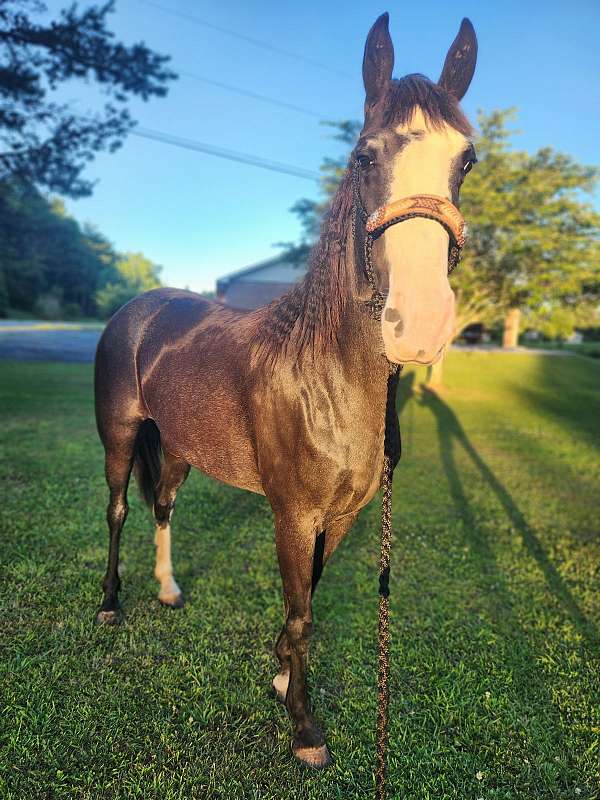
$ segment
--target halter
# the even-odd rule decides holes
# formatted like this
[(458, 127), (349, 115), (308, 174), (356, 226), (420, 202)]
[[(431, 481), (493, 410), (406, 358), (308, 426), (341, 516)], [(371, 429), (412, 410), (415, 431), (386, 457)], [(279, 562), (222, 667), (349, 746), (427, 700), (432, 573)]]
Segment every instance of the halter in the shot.
[[(388, 360), (388, 384), (384, 440), (384, 461), (381, 479), (382, 499), (379, 582), (378, 662), (378, 701), (376, 735), (377, 755), (375, 774), (376, 788), (376, 800), (386, 800), (387, 755), (389, 740), (389, 706), (390, 696), (389, 677), (390, 661), (389, 590), (392, 525), (392, 489), (394, 462), (391, 445), (389, 422), (390, 416), (396, 413), (394, 401), (400, 365)], [(426, 194), (410, 196), (380, 207), (370, 214), (365, 209), (360, 192), (360, 172), (356, 163), (352, 170), (352, 178), (354, 197), (354, 213), (352, 219), (353, 236), (356, 242), (356, 224), (359, 217), (364, 227), (364, 268), (372, 293), (371, 299), (365, 304), (374, 318), (380, 320), (386, 299), (377, 286), (372, 259), (372, 242), (389, 227), (405, 220), (417, 217), (435, 220), (449, 233), (448, 275), (458, 263), (465, 242), (466, 224), (459, 210), (448, 200), (439, 196)]]
[(466, 223), (458, 208), (448, 200), (440, 196), (427, 194), (412, 195), (378, 208), (369, 214), (364, 206), (360, 192), (360, 170), (356, 163), (352, 170), (352, 180), (355, 204), (353, 220), (353, 232), (356, 241), (356, 219), (360, 218), (364, 226), (364, 265), (365, 273), (372, 291), (372, 297), (366, 304), (375, 319), (380, 320), (386, 298), (378, 288), (372, 261), (372, 244), (388, 227), (412, 218), (420, 217), (437, 221), (447, 232), (449, 236), (448, 265), (449, 275), (459, 262), (461, 252), (466, 240)]

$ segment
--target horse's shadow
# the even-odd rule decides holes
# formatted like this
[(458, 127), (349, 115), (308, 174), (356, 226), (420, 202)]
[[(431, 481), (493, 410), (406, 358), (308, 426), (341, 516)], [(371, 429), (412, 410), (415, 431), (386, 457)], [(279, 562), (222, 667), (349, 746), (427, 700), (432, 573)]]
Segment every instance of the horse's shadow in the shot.
[(437, 393), (423, 385), (420, 400), (421, 404), (430, 410), (436, 419), (441, 458), (454, 504), (465, 525), (465, 529), (475, 549), (488, 560), (494, 557), (484, 534), (476, 522), (465, 493), (454, 455), (455, 445), (462, 447), (483, 479), (493, 491), (529, 554), (535, 560), (545, 579), (549, 590), (568, 614), (579, 633), (590, 647), (597, 647), (600, 641), (597, 629), (583, 614), (571, 592), (548, 556), (542, 544), (508, 491), (477, 451), (469, 439), (456, 415)]
[[(550, 678), (541, 667), (535, 640), (522, 621), (519, 605), (523, 602), (514, 591), (488, 539), (489, 532), (479, 520), (465, 491), (456, 456), (456, 449), (462, 447), (484, 480), (495, 494), (528, 553), (535, 561), (544, 577), (549, 590), (566, 612), (581, 636), (582, 645), (593, 653), (598, 643), (598, 632), (582, 611), (523, 514), (507, 490), (472, 444), (455, 414), (442, 398), (427, 389), (417, 391), (415, 373), (411, 372), (400, 379), (397, 406), (402, 415), (403, 455), (410, 457), (412, 419), (417, 403), (429, 410), (436, 420), (440, 458), (447, 478), (451, 500), (462, 523), (458, 532), (477, 566), (471, 574), (476, 587), (465, 587), (465, 593), (475, 588), (486, 607), (500, 646), (487, 656), (497, 663), (499, 670), (511, 675), (510, 703), (517, 708), (530, 708), (545, 721), (537, 734), (545, 743), (537, 743), (541, 751), (546, 746), (558, 752), (569, 746), (562, 734), (561, 716), (554, 701)], [(323, 587), (318, 590), (326, 596), (317, 600), (325, 614), (326, 638), (321, 658), (330, 688), (337, 689), (333, 675), (339, 673), (338, 697), (329, 698), (329, 711), (338, 726), (351, 726), (353, 722), (340, 718), (344, 695), (343, 670), (338, 669), (339, 656), (351, 658), (358, 638), (371, 640), (367, 648), (375, 664), (375, 643), (378, 507), (374, 502), (361, 516), (335, 556), (329, 579), (326, 572)], [(435, 575), (422, 600), (413, 594), (414, 609), (404, 609), (402, 564), (395, 560), (392, 547), (392, 612), (393, 616), (392, 657), (395, 665), (392, 671), (392, 745), (406, 739), (406, 728), (415, 726), (415, 719), (404, 714), (410, 699), (404, 686), (405, 680), (415, 680), (404, 669), (405, 654), (414, 650), (415, 642), (407, 643), (405, 637), (420, 629), (419, 617), (430, 614), (427, 596), (436, 591)], [(437, 644), (452, 670), (453, 659), (468, 659), (460, 644), (451, 658), (447, 648), (456, 646), (442, 640)], [(365, 591), (373, 593), (373, 631), (364, 631)], [(401, 506), (396, 496), (394, 522), (397, 530), (402, 531)], [(447, 746), (442, 733), (433, 726), (430, 735), (439, 740), (440, 747)], [(327, 619), (336, 608), (343, 608), (344, 621)], [(408, 631), (403, 633), (399, 619), (412, 617)], [(363, 561), (373, 576), (365, 576), (366, 569), (352, 570)], [(466, 677), (465, 693), (471, 691), (471, 679)], [(430, 648), (433, 641), (426, 637), (423, 647)], [(448, 607), (444, 614), (453, 615), (452, 608)], [(410, 431), (406, 445), (406, 422)], [(453, 680), (462, 680), (453, 671)]]

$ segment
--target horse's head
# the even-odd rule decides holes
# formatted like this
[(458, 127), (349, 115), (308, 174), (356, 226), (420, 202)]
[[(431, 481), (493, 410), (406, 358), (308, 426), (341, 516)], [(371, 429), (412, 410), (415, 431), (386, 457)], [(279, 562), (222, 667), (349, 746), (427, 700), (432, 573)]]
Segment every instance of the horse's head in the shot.
[[(363, 76), (366, 93), (364, 125), (352, 157), (358, 201), (368, 214), (414, 195), (436, 196), (424, 201), (436, 203), (436, 197), (457, 205), (461, 184), (476, 159), (470, 137), (471, 129), (458, 104), (467, 90), (475, 70), (477, 43), (471, 22), (463, 20), (460, 30), (447, 55), (439, 82), (433, 83), (422, 75), (410, 75), (400, 80), (392, 80), (394, 53), (388, 29), (388, 15), (384, 14), (376, 21), (367, 38), (363, 66)], [(387, 357), (394, 362), (434, 363), (454, 332), (454, 296), (448, 277), (450, 237), (447, 228), (437, 220), (417, 215), (375, 231), (372, 247), (372, 264), (376, 283), (387, 297), (381, 320), (383, 340)], [(366, 231), (359, 226), (357, 233), (360, 244)], [(444, 206), (451, 213), (456, 211), (446, 202)]]

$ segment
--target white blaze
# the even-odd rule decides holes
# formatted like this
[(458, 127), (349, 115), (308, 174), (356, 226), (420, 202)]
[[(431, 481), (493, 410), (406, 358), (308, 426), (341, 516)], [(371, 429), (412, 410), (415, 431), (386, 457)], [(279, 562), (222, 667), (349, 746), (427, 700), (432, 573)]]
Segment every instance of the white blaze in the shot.
[[(413, 218), (391, 226), (383, 233), (385, 254), (389, 270), (389, 292), (382, 318), (382, 332), (386, 354), (392, 361), (405, 362), (431, 363), (437, 359), (452, 333), (454, 322), (454, 294), (450, 287), (447, 275), (449, 236), (438, 222), (422, 218)], [(390, 203), (411, 195), (430, 194), (450, 199), (450, 175), (455, 159), (469, 143), (465, 136), (448, 126), (438, 129), (430, 129), (421, 111), (417, 109), (409, 123), (398, 127), (397, 132), (409, 137), (410, 141), (403, 147), (394, 160), (389, 195), (386, 202)]]

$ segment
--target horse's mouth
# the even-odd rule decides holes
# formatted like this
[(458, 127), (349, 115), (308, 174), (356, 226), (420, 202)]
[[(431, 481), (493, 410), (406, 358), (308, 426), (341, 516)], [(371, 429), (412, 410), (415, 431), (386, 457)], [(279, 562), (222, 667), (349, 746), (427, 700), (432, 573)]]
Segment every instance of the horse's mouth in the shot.
[(439, 348), (436, 354), (432, 358), (428, 359), (424, 359), (419, 356), (426, 354), (422, 351), (419, 351), (414, 358), (401, 361), (398, 363), (405, 364), (415, 364), (421, 366), (432, 366), (440, 360), (443, 354), (446, 347), (446, 343)]

